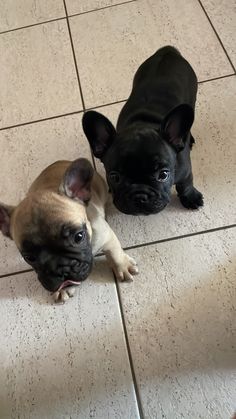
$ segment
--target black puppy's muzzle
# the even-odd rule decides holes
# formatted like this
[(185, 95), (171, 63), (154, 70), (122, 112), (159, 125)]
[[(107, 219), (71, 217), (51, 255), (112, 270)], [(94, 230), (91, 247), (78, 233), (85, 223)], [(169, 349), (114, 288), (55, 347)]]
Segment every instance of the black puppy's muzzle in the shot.
[(91, 255), (87, 255), (86, 259), (80, 260), (75, 258), (63, 257), (48, 255), (46, 262), (39, 264), (36, 270), (39, 280), (43, 286), (45, 288), (49, 291), (54, 292), (59, 289), (63, 288), (63, 283), (66, 286), (74, 284), (75, 285), (87, 279), (92, 269), (93, 262), (92, 253)]
[(150, 187), (144, 186), (146, 185), (141, 186), (139, 185), (138, 187), (134, 186), (126, 190), (121, 194), (114, 196), (114, 205), (122, 212), (126, 214), (135, 215), (145, 215), (154, 214), (159, 212), (164, 209), (169, 202), (169, 196), (165, 193), (161, 193)]

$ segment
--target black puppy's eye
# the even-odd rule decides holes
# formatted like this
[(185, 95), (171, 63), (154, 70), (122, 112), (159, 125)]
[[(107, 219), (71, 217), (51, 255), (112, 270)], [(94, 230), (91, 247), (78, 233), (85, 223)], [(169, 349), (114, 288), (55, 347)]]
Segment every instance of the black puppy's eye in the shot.
[(36, 262), (36, 257), (37, 256), (33, 255), (27, 254), (29, 255), (23, 255), (24, 258), (27, 263), (32, 264), (35, 262)]
[(74, 239), (75, 243), (79, 243), (83, 240), (84, 236), (84, 231), (80, 231), (76, 233), (75, 232)]
[(121, 177), (119, 173), (114, 171), (112, 172), (110, 172), (109, 175), (109, 179), (110, 179), (112, 183), (117, 184), (119, 184), (121, 180)]
[(170, 173), (168, 170), (164, 170), (160, 171), (160, 172), (158, 176), (158, 181), (161, 182), (165, 182), (169, 179)]

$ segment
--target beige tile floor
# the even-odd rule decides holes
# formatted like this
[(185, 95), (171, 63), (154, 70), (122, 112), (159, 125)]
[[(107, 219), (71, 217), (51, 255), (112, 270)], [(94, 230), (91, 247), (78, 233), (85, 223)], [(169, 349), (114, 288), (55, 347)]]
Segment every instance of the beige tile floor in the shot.
[[(193, 132), (197, 141), (192, 154), (195, 183), (205, 196), (205, 207), (197, 212), (187, 211), (180, 206), (174, 192), (172, 202), (161, 214), (147, 217), (122, 216), (110, 203), (108, 207), (108, 219), (123, 244), (139, 263), (140, 273), (132, 284), (116, 284), (103, 259), (98, 259), (90, 279), (80, 287), (76, 296), (65, 306), (54, 306), (49, 294), (42, 288), (17, 252), (13, 243), (0, 237), (0, 355), (1, 363), (0, 386), (0, 419), (7, 419), (85, 419), (89, 418), (110, 419), (181, 419), (231, 419), (236, 408), (236, 199), (235, 191), (236, 177), (236, 74), (236, 8), (234, 0), (132, 0), (0, 0), (0, 200), (13, 204), (23, 197), (32, 180), (45, 166), (58, 159), (85, 156), (92, 160), (89, 148), (81, 128), (81, 120), (84, 109), (97, 107), (115, 123), (124, 100), (128, 97), (134, 72), (142, 61), (161, 46), (169, 43), (178, 47), (195, 68), (200, 84)], [(104, 173), (100, 163), (96, 161), (97, 170)]]

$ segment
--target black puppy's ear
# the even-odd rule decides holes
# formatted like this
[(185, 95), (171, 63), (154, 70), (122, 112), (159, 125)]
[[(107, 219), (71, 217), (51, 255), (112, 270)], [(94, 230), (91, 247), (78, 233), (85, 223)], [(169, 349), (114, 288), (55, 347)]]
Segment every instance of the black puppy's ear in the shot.
[(82, 121), (82, 124), (84, 132), (89, 142), (94, 155), (96, 157), (100, 159), (104, 156), (105, 153), (112, 143), (115, 137), (116, 131), (114, 127), (110, 121), (106, 117), (99, 113), (94, 111), (89, 111), (84, 114)]
[(161, 126), (161, 130), (162, 134), (167, 141), (175, 147), (177, 151), (179, 151), (184, 148), (185, 143), (185, 136), (190, 130), (194, 120), (194, 111), (192, 107), (186, 104), (181, 104), (170, 111), (170, 112), (165, 118)]
[(59, 189), (59, 192), (66, 195), (70, 198), (75, 199), (79, 199), (86, 203), (88, 202), (91, 196), (91, 182), (94, 174), (94, 170), (91, 164), (88, 160), (84, 158), (80, 158), (71, 163), (71, 164), (66, 171)]
[(0, 203), (0, 230), (2, 233), (4, 235), (10, 238), (11, 238), (10, 233), (10, 221), (11, 215), (15, 207), (3, 204), (4, 203)]

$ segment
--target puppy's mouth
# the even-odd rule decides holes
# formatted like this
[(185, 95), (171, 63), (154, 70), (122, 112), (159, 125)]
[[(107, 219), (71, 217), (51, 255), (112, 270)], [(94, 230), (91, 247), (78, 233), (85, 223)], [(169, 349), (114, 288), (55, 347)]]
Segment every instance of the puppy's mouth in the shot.
[(60, 291), (65, 288), (71, 285), (80, 285), (81, 283), (81, 281), (70, 280), (67, 280), (63, 281), (63, 282), (56, 291)]
[(118, 210), (126, 214), (139, 216), (137, 215), (144, 215), (157, 214), (165, 208), (169, 202), (169, 197), (167, 194), (161, 198), (154, 193), (138, 193), (135, 191), (133, 192), (124, 193), (123, 196), (113, 196), (113, 201)]
[(40, 281), (44, 288), (51, 292), (59, 291), (66, 287), (74, 285), (78, 285), (82, 282), (87, 279), (92, 269), (92, 261), (90, 262), (84, 262), (79, 264), (79, 269), (74, 270), (67, 266), (60, 267), (56, 270), (44, 269), (37, 271), (39, 281)]

